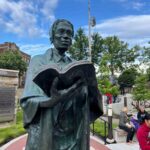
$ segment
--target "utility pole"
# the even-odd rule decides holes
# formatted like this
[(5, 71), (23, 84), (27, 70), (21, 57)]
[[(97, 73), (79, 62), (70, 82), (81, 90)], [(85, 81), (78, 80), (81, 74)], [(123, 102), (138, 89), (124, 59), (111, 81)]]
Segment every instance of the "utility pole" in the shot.
[(89, 45), (88, 55), (88, 59), (91, 63), (92, 59), (92, 55), (91, 42), (91, 27), (94, 27), (96, 25), (96, 21), (95, 17), (91, 17), (91, 13), (90, 0), (88, 0), (88, 21), (89, 33), (88, 37)]
[(91, 55), (91, 15), (90, 10), (91, 12), (90, 5), (90, 0), (88, 0), (88, 23), (89, 33), (88, 37), (89, 45), (88, 58), (88, 59), (91, 63), (92, 60)]

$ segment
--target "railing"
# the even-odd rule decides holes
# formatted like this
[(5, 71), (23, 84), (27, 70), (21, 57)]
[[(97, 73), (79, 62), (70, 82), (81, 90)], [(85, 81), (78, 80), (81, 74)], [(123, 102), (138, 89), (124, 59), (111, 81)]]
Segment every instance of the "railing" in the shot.
[[(99, 135), (104, 142), (106, 146), (107, 142), (106, 141), (107, 136), (108, 126), (109, 122), (108, 124), (108, 119), (107, 119), (103, 117), (98, 118), (101, 120), (99, 121), (102, 121), (104, 125), (103, 129), (104, 131), (104, 135), (100, 133), (97, 133), (95, 131), (95, 127), (94, 123), (96, 122), (93, 122), (92, 127), (92, 132), (94, 136), (96, 134), (94, 133), (98, 134), (98, 137)], [(100, 127), (101, 129), (101, 126)]]

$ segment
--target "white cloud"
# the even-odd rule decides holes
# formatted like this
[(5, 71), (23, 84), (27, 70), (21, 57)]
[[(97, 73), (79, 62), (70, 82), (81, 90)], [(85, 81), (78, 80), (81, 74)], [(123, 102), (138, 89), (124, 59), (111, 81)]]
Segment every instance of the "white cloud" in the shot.
[(132, 7), (137, 10), (139, 10), (145, 6), (145, 3), (139, 2), (132, 2)]
[(0, 0), (0, 26), (5, 30), (8, 32), (17, 34), (19, 36), (28, 36), (32, 37), (39, 36), (45, 36), (45, 29), (43, 24), (51, 24), (49, 23), (55, 20), (55, 18), (54, 11), (57, 6), (58, 0), (43, 0), (45, 1), (39, 0), (17, 0), (19, 1), (11, 0), (13, 1), (7, 0)]
[(140, 15), (136, 16), (128, 16), (116, 18), (111, 19), (102, 21), (102, 22), (97, 24), (95, 28), (94, 26), (94, 32), (99, 32), (103, 37), (115, 35), (117, 36), (123, 40), (127, 41), (133, 44), (134, 43), (142, 45), (145, 45), (149, 40), (150, 42), (150, 32), (149, 28), (150, 24), (150, 15)]
[(22, 45), (24, 44), (18, 44), (20, 48), (20, 50), (32, 56), (40, 54), (42, 54), (51, 47), (53, 47), (51, 45), (39, 44), (33, 44), (35, 45), (31, 44)]
[(46, 19), (50, 19), (52, 21), (56, 20), (55, 19), (54, 13), (53, 12), (54, 10), (57, 6), (58, 0), (49, 0), (45, 1), (45, 2), (42, 9), (41, 8), (41, 12), (42, 12)]
[(122, 6), (123, 6), (127, 9), (134, 9), (139, 11), (140, 10), (144, 8), (144, 6), (148, 4), (150, 2), (146, 1), (146, 2), (135, 0), (113, 0), (111, 1), (117, 2), (122, 4)]

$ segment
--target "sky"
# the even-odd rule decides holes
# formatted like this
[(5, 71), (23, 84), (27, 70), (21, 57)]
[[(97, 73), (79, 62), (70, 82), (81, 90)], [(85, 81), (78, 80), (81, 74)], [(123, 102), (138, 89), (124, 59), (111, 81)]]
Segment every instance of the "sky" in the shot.
[[(0, 0), (0, 30), (1, 28), (0, 37), (0, 43), (9, 42), (13, 42), (17, 44), (23, 52), (30, 54), (32, 56), (43, 53), (52, 46), (49, 40), (49, 30), (53, 22), (57, 19), (66, 19), (70, 21), (74, 26), (75, 31), (81, 27), (84, 28), (86, 33), (88, 33), (88, 0)], [(96, 19), (96, 26), (92, 28), (92, 33), (97, 32), (103, 37), (111, 36), (116, 35), (122, 40), (129, 43), (129, 45), (133, 46), (137, 44), (143, 46), (148, 46), (148, 41), (150, 41), (150, 0), (90, 0), (91, 6), (91, 16), (94, 16)]]

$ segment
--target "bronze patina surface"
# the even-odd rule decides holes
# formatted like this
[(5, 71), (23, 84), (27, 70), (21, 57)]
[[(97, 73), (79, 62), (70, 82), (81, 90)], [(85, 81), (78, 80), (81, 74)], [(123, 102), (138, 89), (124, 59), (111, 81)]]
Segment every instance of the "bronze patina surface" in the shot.
[(84, 82), (85, 81), (80, 80), (75, 83), (68, 88), (63, 90), (58, 90), (57, 86), (60, 79), (55, 78), (52, 84), (50, 91), (50, 96), (46, 95), (43, 90), (39, 87), (33, 82), (33, 78), (40, 68), (51, 63), (55, 63), (62, 68), (63, 68), (68, 64), (75, 61), (66, 55), (65, 53), (71, 45), (74, 32), (73, 25), (67, 20), (62, 19), (60, 20), (56, 20), (52, 26), (50, 34), (50, 38), (55, 48), (48, 49), (45, 54), (33, 57), (31, 61), (28, 69), (26, 82), (25, 86), (24, 93), (21, 99), (21, 106), (24, 112), (24, 126), (28, 133), (28, 138), (26, 146), (26, 150), (89, 150), (89, 126), (90, 122), (102, 115), (102, 106), (101, 97), (96, 86), (92, 88), (88, 88)]

